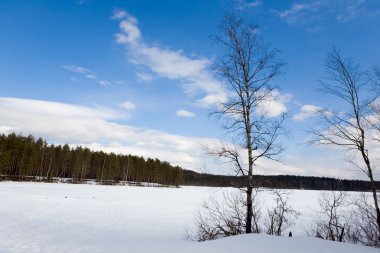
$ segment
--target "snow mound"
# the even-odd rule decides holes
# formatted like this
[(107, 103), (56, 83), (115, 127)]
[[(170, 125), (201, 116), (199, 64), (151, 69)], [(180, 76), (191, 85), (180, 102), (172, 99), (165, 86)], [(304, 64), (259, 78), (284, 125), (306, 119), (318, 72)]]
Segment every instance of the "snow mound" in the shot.
[(196, 247), (185, 250), (181, 250), (181, 252), (214, 253), (232, 253), (245, 252), (268, 253), (372, 253), (379, 252), (378, 249), (357, 245), (323, 240), (314, 238), (304, 237), (281, 237), (265, 235), (259, 235), (255, 234), (253, 235), (243, 235), (225, 238), (213, 241), (201, 243)]

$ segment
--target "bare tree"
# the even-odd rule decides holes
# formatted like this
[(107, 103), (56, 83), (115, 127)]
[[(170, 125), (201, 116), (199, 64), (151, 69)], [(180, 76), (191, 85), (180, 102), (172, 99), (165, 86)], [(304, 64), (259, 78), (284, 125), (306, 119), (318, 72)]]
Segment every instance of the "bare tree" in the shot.
[[(276, 143), (278, 137), (282, 130), (281, 125), (284, 119), (283, 115), (274, 119), (266, 116), (265, 109), (265, 103), (272, 100), (274, 88), (270, 85), (274, 78), (279, 75), (283, 63), (277, 60), (278, 51), (269, 49), (262, 42), (257, 25), (244, 22), (238, 14), (229, 14), (220, 24), (220, 34), (214, 37), (215, 41), (225, 48), (226, 53), (216, 66), (216, 73), (222, 80), (230, 94), (225, 102), (220, 104), (217, 110), (214, 114), (225, 120), (224, 129), (235, 138), (230, 142), (234, 145), (224, 145), (209, 152), (212, 156), (220, 157), (234, 164), (237, 174), (247, 177), (245, 192), (246, 194), (245, 233), (253, 233), (252, 220), (253, 216), (252, 201), (253, 183), (252, 176), (254, 166), (259, 159), (265, 158), (272, 159), (282, 151), (282, 146)], [(246, 162), (242, 162), (241, 156), (244, 152), (246, 157)]]
[[(369, 137), (370, 125), (366, 119), (366, 114), (368, 106), (368, 99), (365, 99), (364, 94), (365, 88), (369, 88), (364, 70), (363, 72), (358, 65), (349, 60), (342, 58), (339, 52), (334, 48), (328, 55), (325, 67), (329, 77), (326, 81), (321, 82), (323, 91), (330, 95), (332, 95), (340, 100), (344, 106), (336, 111), (330, 110), (320, 110), (319, 114), (323, 128), (312, 130), (316, 138), (314, 141), (319, 144), (337, 146), (349, 151), (353, 151), (361, 157), (361, 163), (351, 162), (358, 168), (365, 173), (370, 181), (375, 211), (377, 227), (380, 227), (380, 211), (378, 202), (377, 191), (373, 173), (373, 169), (370, 158), (367, 141)], [(380, 231), (379, 228), (376, 232), (378, 238), (380, 238)]]
[(289, 203), (288, 192), (282, 190), (274, 189), (272, 193), (275, 197), (275, 206), (271, 209), (268, 210), (267, 223), (266, 221), (267, 229), (266, 233), (270, 235), (274, 235), (281, 236), (284, 231), (294, 225), (294, 220), (297, 219), (300, 213), (293, 209)]
[(319, 210), (316, 211), (318, 215), (314, 220), (314, 223), (306, 233), (310, 236), (314, 236), (321, 239), (343, 242), (350, 241), (349, 236), (351, 232), (350, 229), (350, 221), (347, 208), (349, 206), (349, 202), (347, 197), (347, 193), (343, 192), (337, 192), (334, 191), (330, 192), (322, 192), (318, 200), (319, 206)]

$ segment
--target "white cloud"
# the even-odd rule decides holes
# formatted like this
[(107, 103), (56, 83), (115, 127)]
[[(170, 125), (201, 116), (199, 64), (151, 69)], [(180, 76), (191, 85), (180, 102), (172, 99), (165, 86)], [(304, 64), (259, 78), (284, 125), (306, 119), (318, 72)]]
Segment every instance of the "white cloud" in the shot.
[(75, 65), (64, 65), (63, 68), (73, 72), (75, 73), (84, 74), (92, 74), (94, 73), (90, 70), (84, 67)]
[(99, 78), (95, 75), (93, 74), (88, 74), (84, 76), (86, 77), (85, 78), (91, 79), (95, 79), (95, 80)]
[(137, 106), (133, 103), (129, 101), (124, 102), (119, 105), (119, 106), (124, 109), (127, 110), (134, 110), (136, 107)]
[(295, 121), (302, 121), (309, 118), (316, 116), (319, 110), (321, 110), (321, 108), (317, 106), (313, 105), (312, 105), (307, 104), (302, 106), (299, 113), (296, 114), (291, 118)]
[(205, 96), (200, 99), (198, 99), (195, 103), (196, 106), (206, 108), (212, 105), (216, 105), (220, 103), (220, 102), (224, 102), (227, 101), (228, 98), (226, 93), (222, 92), (218, 93), (215, 93), (209, 94)]
[(255, 113), (259, 115), (264, 115), (268, 117), (275, 117), (279, 116), (287, 111), (286, 103), (290, 101), (292, 95), (288, 94), (282, 94), (276, 89), (266, 96), (265, 100), (264, 100), (258, 104), (256, 108)]
[(235, 1), (237, 2), (237, 8), (241, 10), (245, 10), (247, 8), (255, 8), (261, 5), (262, 5), (262, 0), (249, 1), (243, 0), (239, 0)]
[(127, 19), (122, 21), (121, 21), (119, 25), (123, 35), (125, 36), (125, 42), (123, 43), (135, 43), (140, 39), (141, 35), (141, 33), (138, 27), (137, 26), (137, 20), (134, 18), (130, 16), (127, 16)]
[[(0, 98), (0, 130), (4, 133), (9, 133), (13, 131), (17, 133), (32, 134), (35, 136), (46, 138), (49, 142), (58, 143), (67, 143), (73, 146), (80, 145), (87, 146), (94, 149), (126, 154), (130, 154), (148, 157), (155, 157), (189, 169), (198, 169), (203, 166), (203, 162), (206, 158), (201, 146), (216, 142), (218, 140), (206, 138), (189, 137), (171, 134), (157, 130), (137, 127), (115, 123), (116, 120), (124, 117), (124, 113), (119, 114), (112, 110), (100, 107), (89, 107), (53, 102), (27, 99), (9, 98)], [(127, 107), (131, 108), (132, 104), (126, 103)], [(118, 142), (121, 145), (113, 145)]]
[[(221, 83), (214, 79), (212, 75), (208, 72), (212, 63), (209, 59), (202, 57), (191, 58), (185, 55), (183, 51), (179, 50), (171, 50), (162, 48), (158, 46), (152, 46), (145, 42), (139, 29), (137, 19), (131, 15), (127, 14), (122, 19), (119, 24), (120, 32), (114, 35), (117, 43), (126, 46), (130, 58), (130, 62), (138, 66), (143, 66), (148, 68), (152, 74), (172, 80), (179, 81), (183, 86), (186, 91), (192, 90), (192, 96), (199, 95), (195, 103), (200, 106), (207, 107), (214, 105), (220, 102), (224, 102), (227, 96), (226, 92)], [(138, 72), (137, 75), (140, 80), (147, 79), (145, 75)], [(209, 100), (210, 95), (213, 99)], [(148, 77), (149, 80), (154, 77)]]
[[(89, 69), (82, 66), (74, 65), (64, 65), (63, 68), (72, 72), (80, 76), (85, 79), (92, 80), (96, 82), (102, 86), (108, 86), (112, 85), (112, 82), (108, 80), (99, 78), (97, 74), (93, 71)], [(71, 77), (70, 79), (73, 81), (78, 81), (81, 80), (76, 77)]]
[(112, 19), (122, 19), (128, 16), (128, 13), (124, 10), (119, 9), (115, 9), (111, 18)]
[(100, 84), (102, 86), (110, 86), (112, 83), (110, 81), (106, 80), (98, 80), (98, 84)]
[(197, 116), (192, 112), (181, 109), (181, 110), (176, 111), (176, 114), (178, 117), (182, 117), (189, 118)]
[(249, 2), (251, 1), (246, 1), (246, 6), (251, 7), (256, 7), (261, 5), (262, 3), (262, 1), (260, 0), (255, 0), (257, 1), (253, 1)]
[[(116, 123), (116, 121), (125, 115), (103, 107), (91, 107), (54, 102), (37, 100), (0, 97), (0, 133), (6, 133), (15, 132), (27, 135), (31, 134), (37, 137), (42, 137), (50, 143), (68, 144), (74, 147), (78, 145), (89, 147), (90, 149), (123, 154), (129, 154), (157, 158), (188, 169), (220, 174), (232, 174), (231, 169), (225, 164), (218, 163), (208, 157), (201, 147), (205, 145), (211, 147), (220, 144), (220, 140), (209, 138), (189, 137), (167, 133), (159, 130), (137, 127)], [(317, 160), (318, 152), (313, 155), (315, 161), (311, 163), (302, 157), (298, 158), (302, 161), (286, 163), (273, 162), (266, 160), (261, 160), (255, 168), (255, 173), (266, 174), (283, 174), (316, 175), (321, 176), (336, 175), (349, 178), (363, 175), (357, 171), (348, 171), (346, 165), (338, 166), (336, 156), (324, 156)], [(380, 153), (378, 147), (373, 154)]]
[(136, 75), (139, 80), (139, 81), (146, 82), (150, 82), (154, 79), (153, 75), (150, 74), (145, 72), (136, 72)]

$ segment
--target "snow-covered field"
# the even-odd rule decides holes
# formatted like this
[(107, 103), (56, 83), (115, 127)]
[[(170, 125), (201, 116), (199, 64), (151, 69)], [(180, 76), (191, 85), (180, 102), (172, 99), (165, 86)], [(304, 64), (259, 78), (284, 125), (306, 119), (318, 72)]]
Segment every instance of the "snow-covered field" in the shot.
[[(201, 202), (212, 196), (219, 196), (226, 191), (234, 191), (234, 189), (197, 187), (167, 188), (60, 184), (30, 183), (0, 182), (0, 253), (33, 252), (47, 253), (86, 252), (128, 253), (139, 252), (164, 252), (168, 253), (175, 252), (243, 252), (252, 251), (260, 253), (281, 252), (315, 252), (354, 253), (378, 252), (378, 249), (349, 244), (337, 243), (305, 237), (305, 225), (310, 223), (312, 214), (317, 204), (318, 191), (291, 191), (291, 203), (294, 208), (303, 214), (292, 229), (294, 238), (259, 235), (245, 235), (208, 242), (200, 243), (185, 240), (185, 227), (192, 229), (193, 218), (198, 209)], [(263, 196), (266, 205), (271, 205), (270, 194), (265, 192)]]

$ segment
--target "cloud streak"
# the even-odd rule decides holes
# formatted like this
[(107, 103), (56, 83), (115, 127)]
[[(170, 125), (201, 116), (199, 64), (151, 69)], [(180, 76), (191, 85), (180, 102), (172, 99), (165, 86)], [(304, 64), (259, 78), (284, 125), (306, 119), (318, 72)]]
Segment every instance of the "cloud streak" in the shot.
[[(139, 28), (137, 19), (123, 10), (116, 10), (111, 18), (119, 20), (119, 32), (114, 35), (115, 39), (117, 43), (125, 46), (130, 57), (129, 62), (137, 66), (148, 68), (150, 72), (156, 76), (179, 82), (183, 85), (185, 92), (190, 96), (197, 96), (195, 105), (202, 107), (208, 107), (216, 105), (227, 100), (227, 93), (219, 81), (215, 80), (210, 73), (209, 69), (212, 63), (210, 60), (204, 57), (189, 57), (181, 50), (171, 50), (162, 48), (158, 46), (153, 46), (145, 41)], [(138, 72), (137, 75), (140, 80), (147, 81), (151, 81), (154, 77), (149, 74)]]
[(136, 107), (136, 106), (133, 102), (129, 101), (124, 101), (126, 102), (121, 103), (119, 106), (124, 109), (130, 111), (130, 110), (134, 110)]
[(176, 110), (176, 114), (178, 117), (191, 118), (196, 116), (193, 112), (187, 111), (182, 109), (177, 111)]
[[(94, 81), (100, 85), (103, 86), (108, 86), (112, 85), (112, 82), (108, 80), (100, 78), (95, 72), (89, 69), (82, 66), (74, 65), (64, 65), (63, 68), (82, 77), (82, 78)], [(79, 79), (75, 77), (75, 78), (71, 80), (79, 80)]]
[[(372, 10), (368, 9), (365, 4), (366, 0), (338, 0), (334, 1), (322, 0), (315, 0), (317, 1), (296, 2), (289, 8), (285, 10), (276, 11), (279, 18), (280, 18), (290, 25), (307, 25), (311, 24), (315, 25), (319, 21), (327, 19), (331, 17), (337, 22), (342, 23), (347, 22), (356, 18), (360, 15), (367, 13), (371, 13)], [(317, 28), (308, 28), (309, 30), (311, 29), (315, 30)]]
[(256, 8), (262, 5), (262, 0), (249, 1), (243, 0), (238, 0), (236, 1), (237, 7), (240, 10), (246, 10), (248, 8)]

